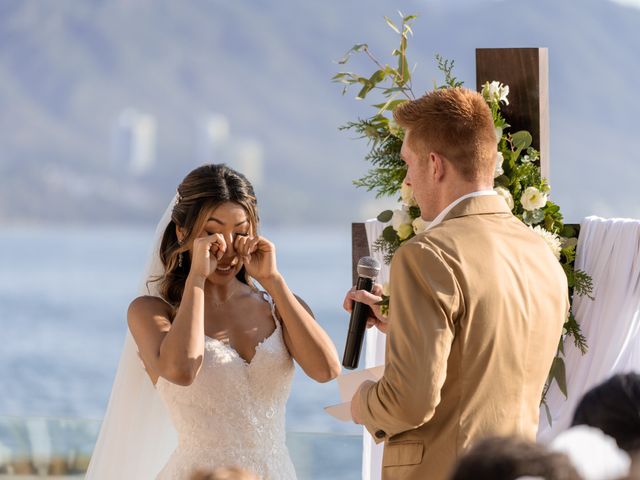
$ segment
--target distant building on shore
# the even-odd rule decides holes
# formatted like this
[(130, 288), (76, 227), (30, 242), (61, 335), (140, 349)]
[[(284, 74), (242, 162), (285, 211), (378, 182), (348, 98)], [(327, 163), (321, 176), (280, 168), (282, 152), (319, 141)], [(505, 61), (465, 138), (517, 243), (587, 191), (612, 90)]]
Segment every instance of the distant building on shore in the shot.
[(210, 163), (224, 163), (244, 174), (254, 185), (259, 186), (263, 181), (263, 165), (264, 151), (261, 143), (253, 139), (237, 139), (231, 136), (230, 123), (225, 115), (218, 113), (209, 113), (200, 119), (197, 125), (196, 140), (196, 161), (198, 165)]
[(220, 163), (226, 160), (221, 159), (228, 156), (228, 152), (230, 136), (230, 127), (228, 119), (225, 115), (216, 113), (210, 113), (201, 118), (197, 124), (196, 141), (196, 161), (198, 165), (212, 163)]
[(156, 122), (155, 117), (149, 114), (140, 112), (132, 108), (127, 108), (121, 112), (116, 121), (113, 136), (111, 156), (111, 169), (117, 172), (126, 173), (135, 176), (141, 176), (152, 170), (156, 162)]
[(229, 162), (229, 166), (243, 173), (255, 187), (261, 186), (263, 182), (263, 165), (264, 151), (261, 143), (252, 139), (246, 139), (237, 142), (234, 146), (232, 156)]

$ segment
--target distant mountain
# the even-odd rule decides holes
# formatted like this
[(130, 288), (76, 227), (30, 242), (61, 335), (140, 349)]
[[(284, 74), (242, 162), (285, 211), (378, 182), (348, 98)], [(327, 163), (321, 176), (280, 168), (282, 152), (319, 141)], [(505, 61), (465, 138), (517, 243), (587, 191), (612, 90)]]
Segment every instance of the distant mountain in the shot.
[[(636, 144), (640, 101), (639, 87), (640, 11), (604, 0), (416, 1), (347, 0), (322, 2), (185, 0), (56, 1), (6, 0), (0, 4), (0, 222), (66, 221), (155, 221), (183, 175), (196, 165), (197, 120), (211, 111), (227, 115), (233, 138), (252, 137), (264, 145), (265, 181), (258, 190), (263, 218), (272, 224), (307, 221), (344, 224), (371, 214), (372, 194), (354, 189), (350, 181), (366, 172), (365, 143), (336, 128), (347, 121), (370, 113), (369, 102), (353, 101), (354, 92), (344, 97), (330, 78), (340, 68), (334, 63), (353, 43), (366, 42), (384, 58), (397, 43), (382, 15), (394, 16), (396, 9), (419, 14), (409, 55), (418, 65), (414, 82), (417, 92), (429, 89), (440, 76), (432, 59), (436, 52), (456, 60), (457, 75), (472, 87), (475, 83), (474, 48), (483, 47), (547, 46), (550, 54), (552, 186), (555, 199), (574, 222), (587, 214), (640, 216), (640, 208), (634, 197), (639, 174)], [(128, 106), (156, 116), (158, 139), (156, 168), (148, 176), (132, 177), (110, 167), (110, 150), (116, 117)], [(357, 59), (350, 68), (371, 72), (370, 64)]]

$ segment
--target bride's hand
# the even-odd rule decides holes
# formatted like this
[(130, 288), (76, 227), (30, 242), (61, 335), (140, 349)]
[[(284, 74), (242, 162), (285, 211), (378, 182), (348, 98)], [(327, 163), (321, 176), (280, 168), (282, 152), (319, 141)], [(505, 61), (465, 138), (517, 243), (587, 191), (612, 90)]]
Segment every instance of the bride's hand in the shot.
[(206, 279), (217, 267), (218, 262), (225, 253), (227, 249), (227, 244), (222, 234), (214, 234), (197, 238), (193, 241), (191, 264), (190, 275)]
[(277, 277), (278, 273), (276, 262), (276, 250), (274, 245), (265, 238), (260, 236), (248, 237), (240, 236), (236, 238), (235, 245), (236, 254), (243, 262), (247, 273), (261, 283)]

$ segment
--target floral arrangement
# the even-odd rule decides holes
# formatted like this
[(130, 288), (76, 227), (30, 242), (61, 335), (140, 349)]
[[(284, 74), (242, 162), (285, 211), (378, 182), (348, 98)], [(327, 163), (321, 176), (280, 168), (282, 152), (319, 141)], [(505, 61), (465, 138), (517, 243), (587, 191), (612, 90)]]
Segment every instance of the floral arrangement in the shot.
[[(333, 81), (344, 84), (343, 94), (353, 85), (361, 86), (356, 99), (364, 99), (373, 91), (381, 94), (383, 101), (374, 105), (377, 112), (370, 117), (347, 123), (340, 129), (354, 131), (369, 142), (370, 150), (365, 159), (373, 165), (364, 177), (355, 181), (354, 185), (376, 192), (377, 197), (400, 195), (400, 207), (394, 210), (385, 210), (379, 214), (378, 220), (388, 224), (374, 245), (375, 249), (384, 253), (385, 261), (389, 263), (397, 249), (404, 243), (427, 228), (428, 223), (421, 219), (420, 210), (415, 201), (410, 187), (403, 183), (407, 168), (399, 157), (404, 133), (389, 114), (402, 103), (416, 98), (412, 86), (412, 76), (406, 54), (408, 37), (413, 34), (411, 25), (416, 16), (400, 14), (401, 22), (399, 26), (385, 16), (386, 23), (400, 36), (400, 45), (391, 54), (397, 58), (397, 66), (383, 65), (372, 53), (367, 44), (355, 44), (338, 63), (345, 65), (353, 54), (365, 54), (377, 68), (368, 78), (352, 72), (340, 72), (333, 77)], [(497, 81), (485, 83), (481, 93), (492, 111), (497, 139), (494, 190), (503, 197), (515, 215), (545, 240), (567, 275), (571, 301), (574, 295), (591, 295), (593, 286), (590, 275), (574, 268), (578, 232), (564, 224), (560, 207), (549, 199), (551, 187), (542, 176), (539, 164), (540, 156), (532, 144), (532, 136), (528, 131), (509, 132), (509, 125), (501, 112), (502, 105), (508, 105), (509, 87)], [(571, 312), (566, 321), (542, 400), (550, 423), (551, 416), (544, 397), (554, 380), (567, 397), (563, 346), (565, 338), (570, 337), (582, 352), (586, 352), (586, 341), (574, 316)], [(463, 85), (453, 74), (454, 62), (436, 55), (438, 69), (444, 74), (444, 83), (433, 88), (455, 88)], [(388, 311), (389, 298), (387, 286), (383, 300), (383, 311)]]

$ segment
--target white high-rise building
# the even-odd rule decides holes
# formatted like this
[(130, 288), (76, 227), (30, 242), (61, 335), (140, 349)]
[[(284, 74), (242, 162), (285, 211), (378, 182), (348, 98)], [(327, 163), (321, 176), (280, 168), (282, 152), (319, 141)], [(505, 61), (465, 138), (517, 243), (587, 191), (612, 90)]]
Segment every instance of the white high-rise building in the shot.
[(261, 143), (252, 139), (241, 140), (234, 144), (233, 154), (229, 165), (233, 168), (244, 174), (247, 178), (255, 187), (259, 187), (263, 182), (263, 175), (264, 151)]
[(222, 163), (228, 161), (228, 144), (230, 136), (230, 127), (227, 117), (221, 114), (212, 113), (205, 116), (199, 121), (197, 135), (197, 164), (216, 163)]
[(136, 111), (135, 109), (127, 108), (121, 112), (116, 121), (112, 150), (112, 168), (138, 176), (147, 173), (154, 167), (156, 160), (156, 120), (152, 115)]

